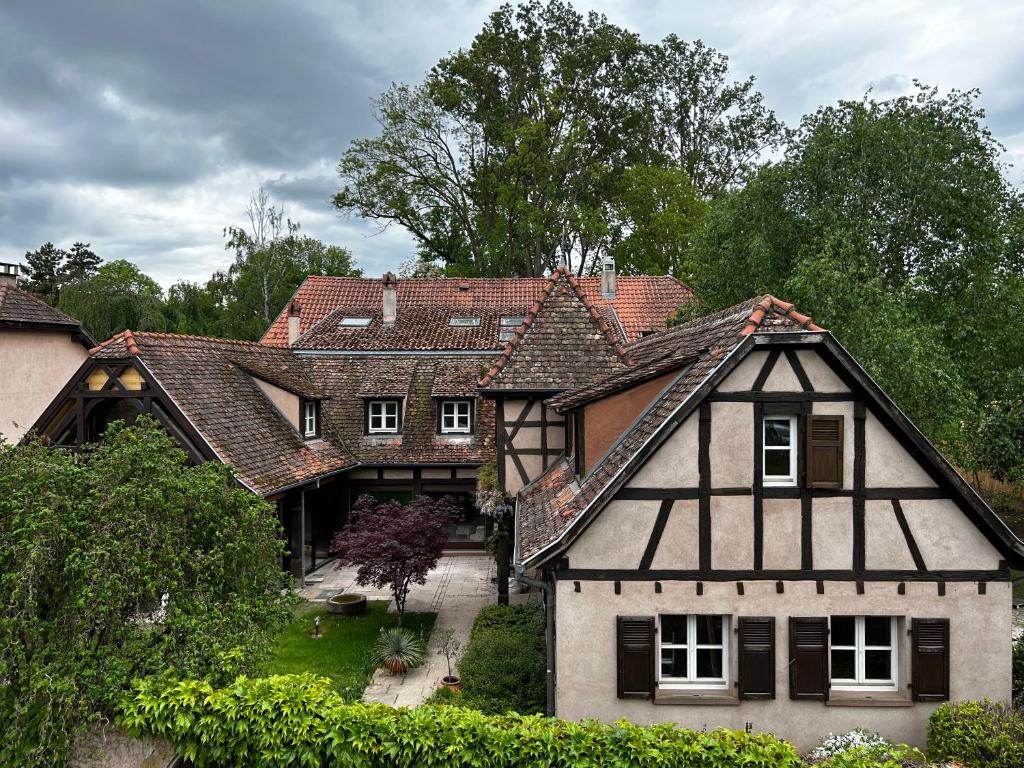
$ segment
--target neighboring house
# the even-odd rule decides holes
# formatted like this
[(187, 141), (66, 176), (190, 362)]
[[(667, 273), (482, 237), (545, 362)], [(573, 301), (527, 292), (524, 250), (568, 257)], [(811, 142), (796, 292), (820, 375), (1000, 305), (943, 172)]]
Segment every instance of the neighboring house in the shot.
[[(477, 468), (495, 458), (495, 412), (505, 406), (505, 397), (481, 396), (479, 381), (513, 339), (527, 332), (520, 329), (550, 295), (566, 300), (602, 324), (601, 336), (622, 345), (664, 328), (668, 316), (691, 297), (688, 289), (671, 277), (618, 277), (610, 263), (602, 277), (575, 279), (563, 270), (543, 279), (381, 279), (308, 277), (259, 343), (166, 334), (125, 331), (95, 348), (36, 424), (40, 432), (57, 444), (73, 446), (96, 439), (110, 421), (150, 413), (198, 460), (217, 460), (232, 466), (240, 483), (277, 504), (292, 555), (285, 565), (296, 574), (306, 573), (328, 560), (331, 535), (345, 524), (354, 499), (364, 493), (405, 502), (417, 494), (455, 497), (463, 516), (449, 531), (449, 546), (482, 549), (490, 524), (474, 505)], [(556, 425), (545, 452), (530, 455), (531, 480), (562, 453), (564, 426)], [(571, 349), (580, 344), (573, 330), (565, 327), (560, 343)], [(568, 387), (540, 387), (546, 396)], [(573, 387), (592, 380), (579, 376), (569, 382)]]
[[(559, 717), (677, 723), (694, 729), (719, 726), (770, 731), (807, 749), (824, 734), (862, 726), (899, 740), (923, 745), (928, 715), (944, 700), (1010, 699), (1011, 569), (1024, 567), (1024, 546), (835, 340), (790, 304), (765, 296), (623, 346), (600, 358), (605, 375), (540, 403), (547, 422), (566, 420), (568, 452), (550, 461), (545, 472), (518, 491), (516, 509), (516, 571), (545, 590), (548, 618), (550, 706)], [(521, 361), (514, 347), (491, 372), (492, 388)], [(544, 384), (530, 379), (527, 388), (539, 393)], [(531, 333), (522, 337), (524, 361)], [(568, 383), (555, 377), (551, 390)]]
[(16, 285), (19, 269), (17, 264), (0, 263), (0, 438), (16, 443), (36, 420), (63, 384), (79, 367), (95, 343), (79, 322)]

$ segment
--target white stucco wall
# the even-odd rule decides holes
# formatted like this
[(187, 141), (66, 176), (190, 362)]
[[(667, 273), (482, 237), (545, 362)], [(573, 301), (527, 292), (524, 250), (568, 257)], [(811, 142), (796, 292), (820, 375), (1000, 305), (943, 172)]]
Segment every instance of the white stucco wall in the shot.
[[(556, 590), (556, 715), (573, 720), (591, 717), (607, 721), (624, 718), (637, 723), (674, 722), (691, 729), (725, 727), (742, 730), (748, 721), (756, 731), (768, 731), (794, 742), (801, 751), (811, 748), (827, 732), (843, 732), (859, 726), (880, 732), (889, 739), (924, 746), (927, 718), (938, 704), (921, 703), (900, 707), (841, 706), (814, 701), (789, 700), (788, 661), (788, 617), (793, 616), (820, 616), (858, 614), (950, 619), (951, 700), (990, 698), (1005, 702), (1010, 697), (1010, 588), (1008, 583), (989, 584), (986, 595), (979, 595), (975, 583), (948, 583), (946, 595), (939, 598), (935, 583), (906, 583), (906, 595), (898, 595), (895, 582), (867, 582), (864, 594), (858, 595), (854, 582), (826, 582), (824, 594), (818, 595), (814, 581), (786, 582), (784, 594), (777, 594), (775, 582), (745, 582), (742, 597), (733, 582), (704, 582), (704, 594), (698, 597), (693, 582), (662, 582), (662, 594), (655, 594), (653, 582), (621, 582), (621, 594), (615, 595), (612, 582), (581, 581), (580, 592), (574, 592), (572, 581), (559, 581)], [(670, 705), (616, 698), (616, 615), (656, 616), (660, 613), (693, 613), (776, 617), (776, 698), (771, 701), (739, 701), (733, 706)], [(907, 635), (900, 632), (902, 648), (899, 674), (902, 695), (908, 695), (910, 669), (906, 662)], [(731, 651), (731, 681), (736, 679), (736, 653)], [(735, 650), (735, 634), (730, 632), (731, 650)]]
[(11, 442), (17, 442), (33, 424), (87, 357), (87, 351), (82, 344), (72, 340), (68, 332), (54, 331), (0, 329), (0, 436)]

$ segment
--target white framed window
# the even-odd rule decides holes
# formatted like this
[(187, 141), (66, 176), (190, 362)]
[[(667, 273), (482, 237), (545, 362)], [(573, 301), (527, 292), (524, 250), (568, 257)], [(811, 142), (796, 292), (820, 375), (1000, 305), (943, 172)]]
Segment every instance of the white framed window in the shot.
[(659, 616), (659, 652), (658, 681), (661, 688), (726, 688), (728, 684), (728, 655), (729, 617), (718, 615), (672, 615), (664, 614)]
[(368, 433), (397, 433), (399, 429), (399, 400), (373, 400), (368, 402), (367, 427)]
[(797, 426), (798, 420), (796, 416), (765, 416), (763, 423), (763, 484), (769, 486), (795, 486), (797, 482)]
[(442, 434), (466, 434), (472, 432), (472, 404), (470, 400), (446, 400), (441, 402), (440, 430)]
[(304, 400), (302, 414), (303, 436), (307, 438), (313, 438), (319, 436), (318, 403), (313, 400)]
[(867, 690), (885, 691), (897, 689), (898, 658), (897, 627), (896, 616), (831, 616), (830, 621), (829, 643), (830, 647), (830, 675), (832, 687), (836, 689)]
[(370, 327), (373, 318), (361, 316), (344, 316), (338, 323), (338, 328), (355, 327)]

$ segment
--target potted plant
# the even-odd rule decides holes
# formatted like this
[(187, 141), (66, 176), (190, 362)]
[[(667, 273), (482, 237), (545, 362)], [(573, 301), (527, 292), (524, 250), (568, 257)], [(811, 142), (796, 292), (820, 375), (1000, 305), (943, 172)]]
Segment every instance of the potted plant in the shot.
[(382, 628), (375, 645), (375, 652), (376, 662), (386, 667), (392, 675), (403, 674), (409, 669), (418, 665), (422, 661), (424, 652), (422, 641), (404, 629), (398, 628), (386, 629)]
[(447, 662), (448, 674), (441, 678), (441, 686), (450, 690), (453, 692), (461, 690), (461, 680), (459, 675), (453, 673), (452, 668), (452, 660), (457, 657), (462, 648), (462, 644), (454, 630), (449, 627), (442, 632), (440, 637), (439, 646), (440, 651), (445, 657)]
[(333, 596), (327, 600), (327, 611), (332, 614), (351, 615), (361, 615), (366, 611), (367, 600), (365, 595), (340, 593)]

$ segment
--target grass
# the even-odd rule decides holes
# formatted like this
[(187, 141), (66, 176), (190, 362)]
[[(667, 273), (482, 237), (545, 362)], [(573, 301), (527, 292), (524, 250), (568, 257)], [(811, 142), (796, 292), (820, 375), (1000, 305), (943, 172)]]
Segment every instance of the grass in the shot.
[[(364, 616), (339, 616), (328, 613), (322, 604), (307, 602), (296, 608), (295, 617), (278, 638), (276, 649), (268, 665), (267, 674), (287, 674), (310, 672), (329, 678), (337, 690), (349, 701), (359, 699), (375, 668), (371, 658), (373, 645), (381, 628), (397, 627), (397, 615), (387, 613), (387, 601), (369, 601)], [(434, 613), (407, 613), (404, 617), (404, 627), (428, 639), (436, 618)], [(318, 615), (321, 621), (320, 638), (313, 638), (314, 620)]]

